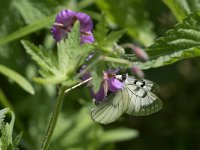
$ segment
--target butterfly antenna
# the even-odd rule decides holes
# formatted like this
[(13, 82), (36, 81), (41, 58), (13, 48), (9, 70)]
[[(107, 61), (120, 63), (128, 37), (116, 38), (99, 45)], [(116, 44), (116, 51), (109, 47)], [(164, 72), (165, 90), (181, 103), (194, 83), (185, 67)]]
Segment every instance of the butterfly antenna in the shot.
[(91, 77), (81, 82), (66, 90), (65, 89), (65, 93), (67, 93), (72, 90), (88, 82), (93, 78)]

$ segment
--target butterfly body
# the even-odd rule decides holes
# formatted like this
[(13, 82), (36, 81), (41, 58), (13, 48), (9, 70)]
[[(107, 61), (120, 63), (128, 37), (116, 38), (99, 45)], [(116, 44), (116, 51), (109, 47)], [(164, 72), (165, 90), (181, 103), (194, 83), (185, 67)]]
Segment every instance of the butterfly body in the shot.
[(122, 81), (124, 81), (124, 87), (120, 90), (118, 92), (112, 93), (106, 97), (106, 99), (101, 103), (97, 105), (93, 108), (91, 112), (91, 116), (93, 120), (100, 123), (105, 124), (111, 123), (115, 121), (124, 113), (126, 113), (130, 115), (139, 116), (144, 116), (149, 115), (160, 110), (162, 107), (162, 102), (156, 95), (158, 92), (159, 86), (152, 82), (148, 80), (139, 80), (133, 77), (126, 75), (126, 77), (123, 75), (117, 75), (116, 78)]

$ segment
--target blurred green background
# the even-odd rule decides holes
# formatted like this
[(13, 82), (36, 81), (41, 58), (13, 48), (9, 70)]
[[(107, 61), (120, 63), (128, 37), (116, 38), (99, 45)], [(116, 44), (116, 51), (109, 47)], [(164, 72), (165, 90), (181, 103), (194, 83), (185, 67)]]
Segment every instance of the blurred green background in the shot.
[[(91, 15), (95, 26), (103, 10), (111, 29), (117, 29), (126, 28), (128, 32), (119, 43), (132, 42), (142, 47), (148, 46), (154, 42), (156, 38), (164, 36), (167, 30), (171, 28), (179, 21), (181, 22), (182, 16), (179, 18), (173, 8), (177, 6), (181, 7), (187, 4), (191, 11), (199, 8), (200, 4), (199, 0), (163, 0), (126, 0), (122, 1), (118, 0), (42, 0), (0, 0), (0, 64), (5, 66), (17, 72), (29, 80), (34, 87), (35, 91), (35, 96), (26, 92), (12, 80), (0, 73), (0, 108), (11, 107), (15, 113), (16, 117), (13, 137), (23, 130), (23, 136), (20, 143), (20, 149), (29, 150), (33, 150), (38, 149), (46, 130), (47, 124), (54, 104), (56, 99), (56, 87), (52, 85), (40, 85), (32, 81), (33, 77), (38, 75), (38, 70), (37, 66), (26, 53), (20, 42), (21, 39), (26, 39), (31, 41), (37, 45), (42, 44), (48, 49), (55, 49), (55, 42), (51, 36), (50, 29), (55, 17), (56, 13), (63, 9), (69, 9), (86, 12)], [(144, 117), (137, 117), (125, 115), (114, 123), (105, 126), (93, 122), (90, 116), (91, 102), (91, 98), (87, 88), (83, 86), (71, 91), (65, 98), (50, 148), (53, 150), (94, 150), (98, 149), (117, 150), (123, 149), (130, 150), (134, 149), (137, 150), (158, 149), (167, 150), (171, 149), (178, 150), (196, 150), (200, 148), (200, 62), (198, 57), (181, 61), (169, 66), (145, 70), (145, 77), (160, 85), (161, 89), (159, 96), (163, 101), (164, 106), (162, 110), (152, 115)]]

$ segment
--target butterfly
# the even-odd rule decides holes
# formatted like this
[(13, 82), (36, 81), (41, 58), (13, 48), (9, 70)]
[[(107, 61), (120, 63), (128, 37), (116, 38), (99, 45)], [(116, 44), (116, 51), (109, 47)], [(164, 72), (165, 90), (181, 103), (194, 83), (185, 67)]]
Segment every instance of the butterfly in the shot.
[(122, 81), (124, 81), (124, 87), (120, 90), (107, 96), (103, 102), (99, 104), (96, 105), (91, 111), (91, 116), (94, 121), (104, 124), (108, 124), (113, 122), (115, 121), (124, 113), (131, 115), (138, 116), (144, 116), (152, 114), (160, 110), (163, 106), (162, 101), (155, 95), (157, 94), (159, 90), (159, 86), (151, 81), (149, 80), (143, 79), (145, 80), (139, 80), (133, 77), (126, 74), (124, 75), (116, 75), (116, 78)]

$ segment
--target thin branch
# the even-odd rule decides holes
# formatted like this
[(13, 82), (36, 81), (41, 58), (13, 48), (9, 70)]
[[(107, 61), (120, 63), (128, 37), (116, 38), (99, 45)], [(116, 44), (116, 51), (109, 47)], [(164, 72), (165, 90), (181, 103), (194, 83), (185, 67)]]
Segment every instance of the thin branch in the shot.
[(92, 80), (92, 77), (89, 78), (83, 81), (78, 84), (77, 84), (70, 88), (64, 91), (66, 92), (63, 93), (67, 93), (72, 90), (88, 82)]

